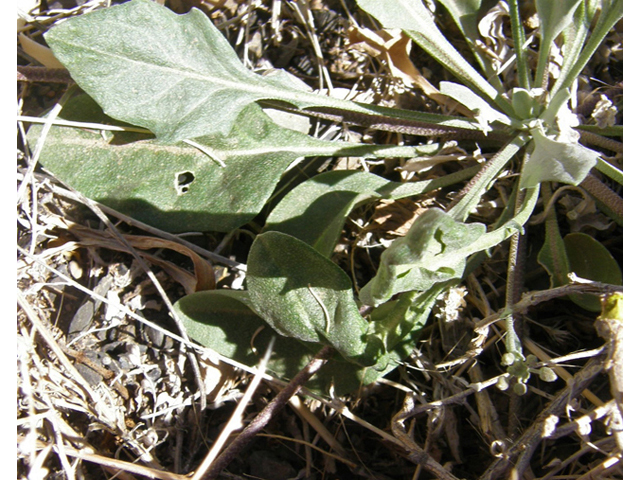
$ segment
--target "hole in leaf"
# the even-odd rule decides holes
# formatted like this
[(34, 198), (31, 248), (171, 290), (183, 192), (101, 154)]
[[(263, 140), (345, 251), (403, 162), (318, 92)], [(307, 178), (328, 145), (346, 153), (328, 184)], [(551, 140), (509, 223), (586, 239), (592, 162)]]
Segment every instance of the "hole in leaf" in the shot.
[(175, 188), (178, 195), (182, 195), (188, 192), (190, 184), (196, 179), (193, 173), (189, 171), (185, 171), (176, 174), (175, 181)]

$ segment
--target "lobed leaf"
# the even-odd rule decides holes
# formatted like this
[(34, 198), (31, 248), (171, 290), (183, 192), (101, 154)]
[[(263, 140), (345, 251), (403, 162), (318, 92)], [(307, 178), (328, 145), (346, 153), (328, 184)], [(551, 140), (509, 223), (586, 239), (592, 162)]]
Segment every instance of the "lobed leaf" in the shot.
[(360, 300), (367, 305), (379, 306), (397, 293), (415, 290), (427, 291), (433, 288), (462, 278), (468, 254), (467, 247), (474, 244), (486, 231), (486, 227), (481, 223), (465, 224), (457, 221), (440, 209), (432, 208), (421, 215), (414, 223), (405, 237), (395, 240), (391, 246), (383, 252), (377, 274), (360, 292)]

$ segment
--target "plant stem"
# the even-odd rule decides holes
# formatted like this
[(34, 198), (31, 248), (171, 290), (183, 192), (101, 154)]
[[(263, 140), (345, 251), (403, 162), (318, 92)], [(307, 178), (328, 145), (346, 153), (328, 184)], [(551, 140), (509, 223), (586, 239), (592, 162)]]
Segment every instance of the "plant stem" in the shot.
[(506, 145), (493, 157), (482, 168), (465, 186), (458, 194), (450, 205), (448, 211), (452, 217), (459, 221), (464, 221), (479, 202), (481, 197), (485, 192), (488, 186), (493, 180), (502, 170), (506, 164), (528, 141), (521, 135), (514, 138), (511, 142)]
[(601, 181), (593, 175), (590, 174), (581, 182), (580, 187), (584, 188), (590, 195), (594, 197), (599, 204), (600, 208), (612, 218), (617, 223), (622, 225), (623, 217), (623, 199)]
[[(520, 232), (515, 232), (510, 239), (510, 245), (507, 272), (507, 278), (505, 298), (505, 310), (511, 313), (505, 318), (506, 328), (506, 340), (507, 352), (511, 353), (521, 360), (524, 360), (521, 343), (517, 333), (516, 324), (518, 317), (512, 313), (513, 306), (520, 301), (522, 293), (523, 281), (524, 277), (522, 273), (523, 261), (524, 241), (525, 237), (520, 235)], [(515, 211), (520, 212), (524, 203), (525, 195), (525, 191), (520, 190), (515, 193)], [(527, 151), (524, 162), (526, 163), (529, 159), (530, 154)]]
[(622, 17), (623, 9), (623, 4), (622, 0), (614, 0), (607, 11), (601, 10), (601, 18), (575, 63), (562, 81), (555, 84), (551, 92), (552, 100), (558, 92), (564, 88), (569, 88), (572, 83), (583, 70), (592, 57), (599, 46), (609, 32)]
[(220, 474), (240, 452), (269, 422), (286, 404), (289, 400), (327, 361), (336, 352), (331, 346), (324, 346), (313, 358), (276, 396), (252, 421), (223, 452), (213, 463), (208, 471), (203, 477), (204, 480), (216, 479)]
[(74, 83), (68, 71), (62, 68), (53, 68), (34, 66), (17, 66), (17, 81), (22, 82), (32, 82), (50, 83), (67, 84)]
[(519, 12), (517, 0), (509, 0), (509, 8), (514, 45), (514, 49), (516, 54), (517, 70), (519, 83), (520, 87), (529, 90), (531, 80), (524, 49), (523, 50), (524, 38), (524, 31)]
[(580, 134), (580, 138), (583, 142), (610, 150), (617, 153), (623, 153), (623, 143), (598, 134), (590, 131), (583, 130), (579, 130)]

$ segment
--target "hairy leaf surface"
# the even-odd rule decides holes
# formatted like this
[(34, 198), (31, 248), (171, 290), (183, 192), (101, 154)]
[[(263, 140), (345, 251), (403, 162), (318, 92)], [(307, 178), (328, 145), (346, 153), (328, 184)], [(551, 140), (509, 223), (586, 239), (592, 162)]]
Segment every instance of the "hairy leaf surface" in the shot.
[(149, 0), (133, 0), (127, 3), (89, 13), (63, 22), (48, 31), (45, 38), (57, 58), (67, 67), (75, 81), (101, 105), (108, 116), (150, 129), (161, 141), (169, 143), (216, 133), (228, 135), (238, 116), (248, 104), (265, 100), (300, 109), (316, 107), (348, 110), (369, 115), (378, 114), (464, 128), (477, 128), (464, 119), (365, 105), (307, 92), (280, 71), (268, 76), (261, 76), (245, 68), (227, 41), (202, 11), (195, 9), (184, 15), (176, 15), (168, 9)]
[(465, 170), (433, 180), (405, 183), (393, 182), (367, 172), (343, 171), (333, 171), (320, 174), (302, 183), (286, 195), (271, 213), (265, 227), (265, 231), (273, 230), (289, 234), (306, 242), (323, 255), (330, 256), (333, 252), (346, 218), (355, 206), (363, 202), (379, 199), (398, 199), (429, 192), (467, 179), (477, 172), (479, 168), (471, 167)]
[[(123, 132), (111, 132), (55, 126), (50, 130), (39, 161), (60, 179), (90, 198), (155, 227), (174, 232), (193, 231), (230, 231), (247, 223), (259, 213), (272, 194), (284, 171), (299, 157), (340, 155), (387, 156), (417, 156), (415, 148), (363, 145), (324, 141), (276, 125), (256, 104), (250, 104), (240, 114), (229, 135), (216, 134), (196, 139), (205, 152), (185, 143), (166, 145), (148, 135)], [(59, 116), (66, 120), (114, 125), (124, 125), (104, 115), (99, 106), (85, 94), (70, 100)], [(28, 141), (35, 145), (42, 128), (34, 125), (29, 131)]]
[(415, 290), (428, 290), (437, 285), (461, 279), (466, 264), (467, 248), (479, 239), (486, 232), (486, 227), (481, 223), (467, 224), (456, 221), (441, 209), (431, 208), (421, 215), (414, 223), (405, 237), (398, 239), (382, 254), (380, 266), (376, 275), (360, 292), (360, 298), (365, 304), (376, 306), (388, 300), (397, 293)]
[[(283, 380), (291, 380), (310, 360), (322, 345), (301, 342), (293, 338), (281, 336), (268, 325), (250, 308), (251, 303), (246, 291), (213, 290), (195, 293), (182, 298), (173, 305), (191, 338), (219, 354), (249, 366), (256, 366), (265, 352), (272, 335), (276, 336), (275, 347), (267, 367), (268, 372)], [(384, 358), (386, 368), (365, 367), (346, 361), (337, 353), (304, 387), (321, 394), (328, 394), (330, 389), (337, 395), (344, 395), (372, 382), (385, 375), (395, 368), (409, 354), (415, 342), (413, 341)]]
[(247, 263), (247, 288), (253, 309), (281, 335), (292, 337), (305, 342), (314, 342), (331, 345), (346, 358), (371, 365), (375, 363), (375, 358), (365, 359), (361, 357), (365, 352), (367, 345), (368, 322), (360, 315), (353, 296), (351, 281), (339, 267), (305, 243), (291, 236), (277, 232), (267, 232), (258, 236), (252, 246)]

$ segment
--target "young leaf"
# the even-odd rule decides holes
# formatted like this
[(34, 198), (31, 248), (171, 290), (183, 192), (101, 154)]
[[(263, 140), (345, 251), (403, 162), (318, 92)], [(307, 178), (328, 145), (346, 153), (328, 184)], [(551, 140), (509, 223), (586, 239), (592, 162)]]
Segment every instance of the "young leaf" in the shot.
[(176, 15), (168, 9), (149, 0), (133, 0), (127, 3), (96, 11), (62, 22), (48, 31), (45, 38), (59, 60), (67, 67), (75, 81), (101, 105), (108, 116), (150, 129), (162, 141), (166, 143), (217, 133), (228, 134), (241, 111), (249, 104), (261, 100), (268, 100), (302, 109), (316, 107), (347, 110), (368, 115), (386, 115), (430, 123), (476, 129), (464, 119), (365, 105), (310, 93), (298, 87), (282, 74), (260, 76), (246, 69), (226, 40), (202, 11), (195, 9), (184, 15)]
[(556, 81), (551, 92), (551, 102), (564, 88), (569, 88), (574, 81), (583, 70), (594, 54), (604, 39), (616, 23), (622, 18), (623, 12), (623, 0), (612, 0), (609, 2), (602, 2), (602, 9), (596, 26), (577, 58), (571, 63), (571, 67), (567, 73), (562, 77), (561, 81)]
[(596, 164), (599, 153), (585, 147), (578, 143), (562, 142), (549, 138), (537, 129), (533, 129), (532, 134), (535, 145), (532, 155), (523, 168), (520, 183), (520, 188), (530, 188), (544, 181), (554, 181), (576, 185), (582, 182), (592, 168)]
[(493, 108), (488, 103), (466, 86), (451, 82), (444, 81), (440, 83), (440, 91), (444, 94), (454, 99), (474, 112), (476, 119), (480, 124), (482, 129), (486, 132), (490, 131), (489, 123), (496, 121), (508, 126), (512, 123), (507, 116)]
[(307, 243), (324, 256), (330, 256), (333, 252), (346, 218), (355, 206), (363, 202), (379, 199), (398, 199), (431, 191), (468, 179), (479, 170), (476, 166), (465, 170), (436, 179), (418, 182), (404, 183), (393, 182), (367, 172), (342, 171), (333, 171), (320, 174), (300, 184), (282, 199), (269, 216), (264, 231), (277, 231), (291, 235)]
[(437, 285), (461, 279), (466, 265), (467, 247), (473, 244), (485, 233), (486, 227), (481, 223), (466, 224), (456, 221), (443, 211), (436, 208), (431, 208), (421, 215), (414, 223), (405, 237), (398, 239), (382, 254), (380, 266), (376, 275), (360, 292), (360, 298), (364, 304), (377, 306), (388, 300), (397, 293), (415, 290), (428, 290)]
[(398, 299), (386, 302), (373, 310), (370, 317), (375, 335), (382, 340), (385, 349), (389, 352), (395, 352), (399, 353), (408, 349), (407, 355), (415, 345), (417, 340), (416, 335), (420, 332), (427, 320), (436, 298), (447, 285), (443, 284), (443, 289), (432, 289), (427, 292), (410, 291), (399, 295)]
[(480, 93), (497, 104), (507, 113), (511, 113), (511, 107), (504, 99), (500, 97), (499, 92), (478, 73), (447, 40), (437, 27), (432, 14), (426, 8), (421, 0), (357, 0), (358, 6), (374, 17), (386, 28), (400, 28), (417, 44), (467, 85), (474, 88)]
[(526, 190), (520, 210), (510, 219), (498, 228), (486, 234), (486, 225), (478, 223), (466, 224), (456, 220), (450, 212), (446, 213), (436, 208), (432, 208), (423, 213), (413, 224), (406, 236), (397, 240), (382, 254), (379, 268), (375, 276), (360, 292), (360, 299), (364, 304), (376, 306), (388, 300), (397, 293), (415, 290), (424, 290), (431, 293), (438, 292), (462, 278), (468, 257), (475, 253), (486, 250), (502, 242), (523, 228), (535, 207), (539, 192), (539, 186)]
[(253, 309), (280, 334), (307, 342), (314, 342), (331, 345), (344, 357), (357, 363), (369, 365), (375, 364), (377, 358), (363, 358), (367, 344), (368, 322), (363, 319), (353, 298), (351, 281), (339, 267), (305, 243), (293, 237), (277, 232), (267, 232), (258, 236), (251, 247), (247, 263), (247, 288)]

